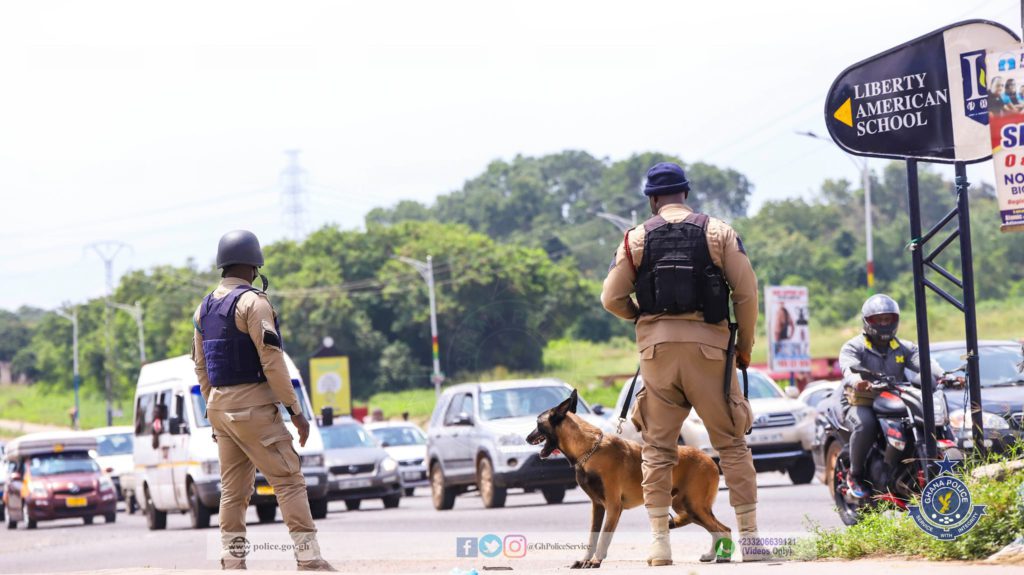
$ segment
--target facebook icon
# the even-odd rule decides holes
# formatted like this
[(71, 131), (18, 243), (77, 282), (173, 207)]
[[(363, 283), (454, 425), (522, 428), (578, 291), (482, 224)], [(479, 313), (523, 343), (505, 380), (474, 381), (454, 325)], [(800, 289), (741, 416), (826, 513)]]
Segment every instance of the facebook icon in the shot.
[(474, 537), (457, 537), (456, 548), (456, 557), (477, 557), (478, 553), (478, 538)]

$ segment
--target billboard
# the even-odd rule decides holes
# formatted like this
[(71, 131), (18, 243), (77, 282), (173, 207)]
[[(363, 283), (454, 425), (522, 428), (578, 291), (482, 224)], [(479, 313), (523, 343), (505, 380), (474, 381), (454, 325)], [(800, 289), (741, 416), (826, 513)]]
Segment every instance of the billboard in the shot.
[(768, 336), (769, 369), (774, 372), (810, 372), (812, 368), (810, 352), (808, 288), (801, 286), (765, 286), (765, 313)]
[(986, 59), (987, 79), (987, 105), (996, 188), (1002, 231), (1024, 231), (1024, 50), (1018, 46), (1012, 49), (989, 52)]
[(1008, 47), (1018, 42), (1016, 35), (1001, 25), (983, 20), (970, 20), (943, 28), (855, 64), (842, 72), (834, 82), (826, 99), (825, 118), (831, 137), (841, 148), (855, 155), (900, 159), (914, 158), (934, 162), (979, 162), (991, 157), (988, 133), (987, 93), (985, 78), (986, 50)]
[(349, 374), (349, 358), (345, 356), (330, 356), (328, 357), (314, 357), (310, 359), (310, 373), (313, 409), (319, 414), (323, 407), (329, 406), (333, 408), (335, 415), (351, 414), (351, 382)]

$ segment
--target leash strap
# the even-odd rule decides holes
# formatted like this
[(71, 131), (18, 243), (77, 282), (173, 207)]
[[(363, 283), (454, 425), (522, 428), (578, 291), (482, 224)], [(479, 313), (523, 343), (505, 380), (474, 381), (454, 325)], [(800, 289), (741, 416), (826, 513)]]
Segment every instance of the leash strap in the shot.
[(629, 390), (626, 396), (618, 419), (618, 423), (616, 429), (617, 434), (621, 435), (622, 431), (622, 426), (625, 421), (632, 398), (638, 376), (640, 372), (640, 365), (639, 365), (630, 385)]

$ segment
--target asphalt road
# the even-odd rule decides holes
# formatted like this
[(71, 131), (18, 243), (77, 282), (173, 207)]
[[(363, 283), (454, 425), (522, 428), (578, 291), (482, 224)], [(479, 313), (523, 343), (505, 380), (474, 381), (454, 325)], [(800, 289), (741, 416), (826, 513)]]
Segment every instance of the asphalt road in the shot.
[[(547, 505), (539, 493), (510, 492), (505, 509), (485, 509), (479, 498), (472, 494), (460, 495), (453, 510), (440, 513), (432, 508), (428, 489), (420, 488), (414, 497), (404, 497), (398, 509), (385, 510), (379, 500), (364, 501), (360, 511), (347, 511), (341, 502), (332, 503), (329, 517), (317, 522), (323, 554), (344, 571), (378, 572), (431, 571), (448, 574), (453, 567), (509, 566), (519, 570), (559, 570), (583, 553), (572, 549), (553, 549), (555, 543), (577, 544), (586, 542), (590, 518), (590, 501), (580, 489), (569, 491), (563, 504)], [(107, 525), (101, 519), (86, 527), (79, 519), (42, 523), (34, 530), (4, 531), (0, 541), (0, 573), (20, 573), (74, 571), (140, 567), (207, 569), (218, 567), (218, 531), (215, 526), (202, 532), (190, 529), (187, 515), (169, 515), (167, 531), (148, 531), (143, 516), (120, 513), (115, 524)], [(841, 526), (824, 486), (817, 482), (795, 487), (784, 474), (766, 473), (759, 475), (759, 519), (762, 536), (785, 538), (805, 534), (811, 521), (825, 527)], [(606, 562), (629, 562), (640, 565), (645, 556), (648, 534), (646, 514), (639, 508), (624, 511)], [(546, 544), (547, 550), (530, 547), (525, 557), (456, 557), (456, 547), (470, 548), (462, 538), (483, 538), (490, 533), (502, 538), (521, 536), (532, 545)], [(710, 540), (700, 527), (690, 526), (671, 532), (677, 564), (695, 561)], [(289, 541), (279, 515), (275, 524), (259, 525), (253, 509), (249, 513), (248, 539), (253, 543)], [(249, 569), (295, 570), (290, 552), (266, 551), (257, 562), (255, 553), (249, 557)], [(735, 528), (736, 524), (723, 483), (714, 510), (721, 521)]]

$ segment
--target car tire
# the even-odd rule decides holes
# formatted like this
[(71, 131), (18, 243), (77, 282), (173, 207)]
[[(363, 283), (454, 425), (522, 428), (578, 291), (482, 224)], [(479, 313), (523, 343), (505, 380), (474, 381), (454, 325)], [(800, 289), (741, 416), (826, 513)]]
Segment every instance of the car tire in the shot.
[(431, 492), (432, 502), (436, 510), (449, 510), (453, 508), (456, 496), (456, 489), (452, 487), (447, 486), (440, 463), (434, 463), (431, 467), (430, 478), (431, 476)]
[(189, 504), (189, 511), (191, 527), (194, 529), (204, 529), (210, 527), (211, 515), (211, 509), (202, 503), (194, 483), (189, 481), (187, 485), (187, 492)]
[(115, 510), (115, 512), (108, 513), (104, 514), (104, 520), (106, 524), (112, 524), (116, 522), (117, 515)]
[(477, 484), (481, 499), (486, 508), (500, 508), (504, 506), (507, 498), (507, 489), (496, 485), (493, 468), (493, 464), (488, 457), (485, 456), (480, 458), (477, 464)]
[(256, 510), (259, 523), (263, 524), (272, 523), (275, 521), (277, 512), (277, 504), (261, 504), (256, 506)]
[(148, 529), (151, 530), (162, 530), (166, 528), (167, 517), (167, 513), (156, 509), (151, 496), (147, 484), (144, 488), (144, 494), (146, 505), (145, 511)]
[(361, 505), (361, 499), (349, 499), (345, 501), (345, 505), (347, 510), (352, 511), (356, 511), (360, 509)]
[(328, 500), (325, 496), (324, 498), (311, 500), (309, 502), (312, 519), (318, 520), (326, 518), (328, 514)]
[(37, 522), (30, 518), (28, 506), (27, 502), (23, 502), (22, 513), (23, 513), (22, 520), (24, 524), (26, 529), (35, 529), (37, 526)]
[(566, 488), (561, 486), (555, 486), (551, 487), (545, 487), (541, 489), (546, 503), (551, 504), (559, 504), (563, 502), (566, 494)]
[[(0, 497), (0, 522), (6, 521), (6, 509), (5, 505)], [(4, 490), (0, 489), (0, 496), (2, 495), (3, 491)]]
[(401, 498), (401, 494), (398, 493), (381, 498), (385, 509), (391, 509), (396, 508), (399, 506)]
[(94, 522), (94, 516), (84, 516), (83, 518), (82, 516), (83, 523), (86, 525), (92, 525)]
[(404, 495), (407, 497), (411, 497), (414, 495), (415, 489), (416, 488), (405, 488), (404, 491)]
[(133, 515), (137, 511), (141, 508), (140, 507), (136, 498), (134, 492), (127, 493), (125, 498), (126, 510), (129, 515)]
[(794, 485), (801, 485), (810, 483), (814, 479), (815, 471), (815, 467), (813, 459), (807, 455), (796, 460), (788, 469), (788, 473), (791, 480)]

